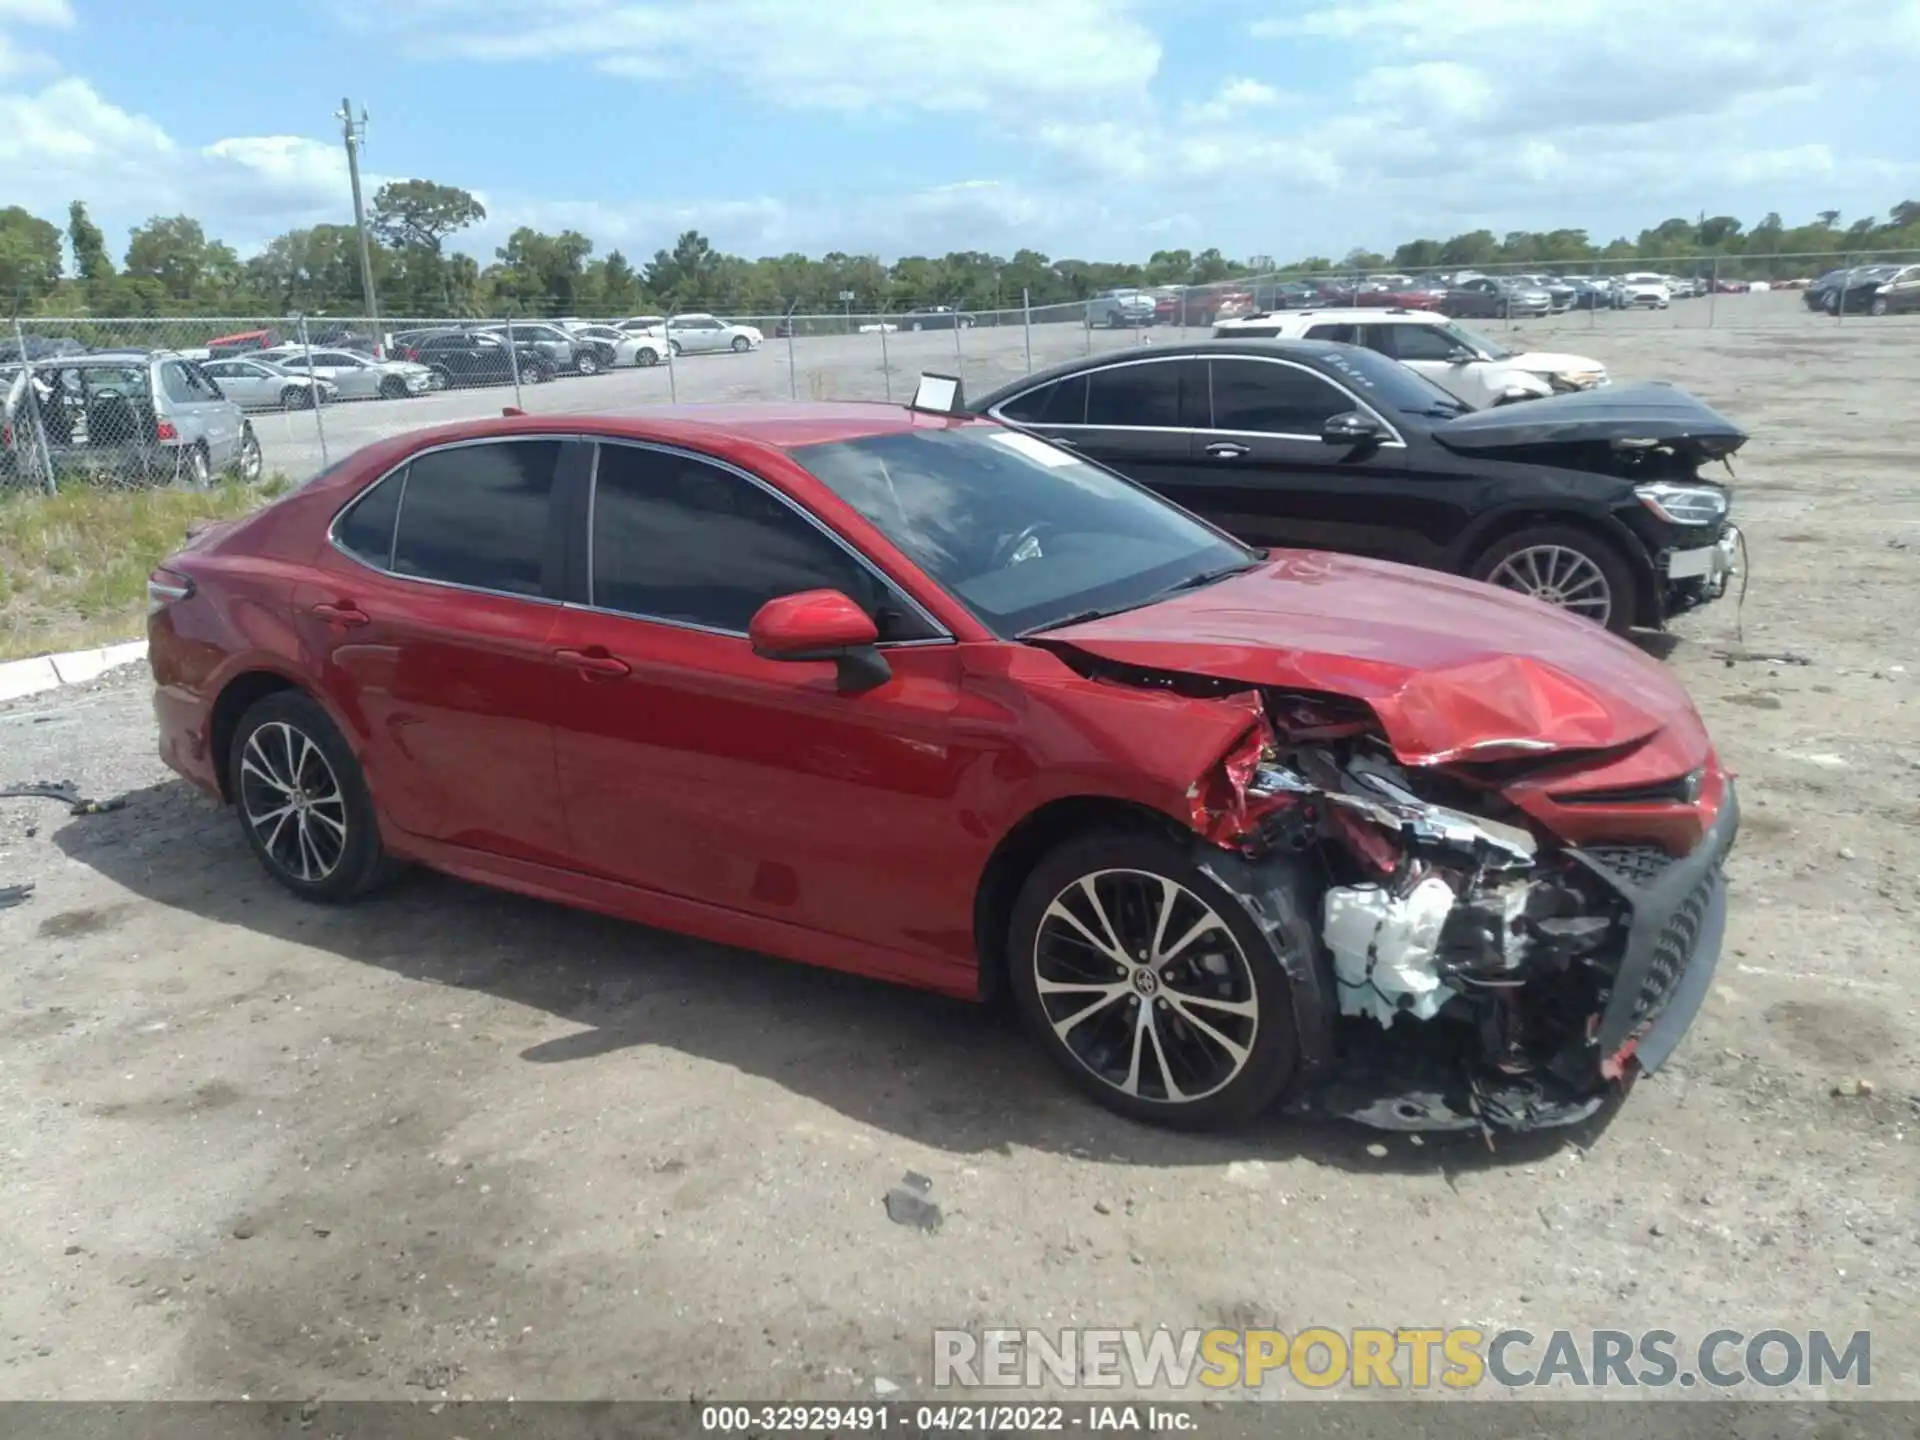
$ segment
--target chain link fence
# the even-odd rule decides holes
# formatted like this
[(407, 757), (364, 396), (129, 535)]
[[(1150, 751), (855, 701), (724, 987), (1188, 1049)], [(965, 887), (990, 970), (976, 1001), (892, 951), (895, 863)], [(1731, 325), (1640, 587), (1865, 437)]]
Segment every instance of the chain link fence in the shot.
[(0, 488), (207, 486), (222, 476), (303, 479), (366, 443), (437, 422), (497, 415), (505, 406), (551, 414), (665, 403), (776, 400), (905, 400), (921, 372), (954, 374), (976, 395), (1039, 369), (1102, 351), (1206, 337), (1220, 321), (1266, 311), (1361, 307), (1429, 310), (1460, 317), (1469, 328), (1527, 332), (1528, 349), (1604, 344), (1670, 328), (1823, 334), (1823, 327), (1920, 326), (1920, 252), (1844, 257), (1743, 256), (1581, 265), (1460, 268), (1423, 274), (1276, 273), (1199, 286), (1140, 288), (1063, 303), (970, 310), (939, 303), (821, 313), (618, 315), (553, 319), (412, 317), (228, 316), (160, 318), (38, 317), (10, 322), (0, 336)]

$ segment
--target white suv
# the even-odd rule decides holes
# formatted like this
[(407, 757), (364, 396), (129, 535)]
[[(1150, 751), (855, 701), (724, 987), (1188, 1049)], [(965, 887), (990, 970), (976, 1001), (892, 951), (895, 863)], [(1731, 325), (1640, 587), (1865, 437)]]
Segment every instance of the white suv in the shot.
[(1218, 322), (1213, 333), (1218, 338), (1281, 338), (1323, 340), (1365, 346), (1402, 362), (1475, 408), (1590, 388), (1610, 383), (1603, 364), (1584, 356), (1545, 352), (1515, 352), (1445, 316), (1409, 309), (1342, 309), (1275, 312)]

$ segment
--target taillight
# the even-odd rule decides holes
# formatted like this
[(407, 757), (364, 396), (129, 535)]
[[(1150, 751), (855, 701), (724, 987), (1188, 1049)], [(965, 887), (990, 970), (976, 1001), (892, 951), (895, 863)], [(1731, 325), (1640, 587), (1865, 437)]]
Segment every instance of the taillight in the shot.
[(410, 362), (417, 362), (419, 359), (419, 352), (417, 348), (409, 347), (404, 350), (404, 359)]
[(0, 423), (0, 447), (11, 447), (14, 442), (14, 430), (11, 423)]
[(156, 438), (161, 441), (175, 441), (180, 437), (176, 426), (169, 420), (162, 419), (156, 422)]
[(150, 616), (172, 604), (190, 598), (195, 592), (195, 585), (190, 577), (164, 567), (156, 567), (147, 578), (147, 611)]

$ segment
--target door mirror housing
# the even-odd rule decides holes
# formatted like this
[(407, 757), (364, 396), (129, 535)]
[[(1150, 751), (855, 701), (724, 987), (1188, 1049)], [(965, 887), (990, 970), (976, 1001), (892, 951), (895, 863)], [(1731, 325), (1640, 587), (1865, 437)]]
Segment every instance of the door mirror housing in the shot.
[(1447, 356), (1449, 363), (1456, 364), (1463, 364), (1472, 363), (1482, 358), (1477, 352), (1463, 345), (1454, 345)]
[(879, 631), (872, 617), (841, 591), (821, 589), (778, 597), (765, 603), (754, 615), (749, 626), (749, 639), (754, 653), (766, 659), (785, 661), (832, 661), (836, 664), (839, 688), (845, 693), (860, 693), (885, 683), (891, 676), (891, 668), (876, 647)]
[(1385, 433), (1381, 423), (1372, 416), (1357, 410), (1333, 415), (1324, 422), (1321, 437), (1325, 444), (1357, 446), (1376, 444), (1383, 439)]

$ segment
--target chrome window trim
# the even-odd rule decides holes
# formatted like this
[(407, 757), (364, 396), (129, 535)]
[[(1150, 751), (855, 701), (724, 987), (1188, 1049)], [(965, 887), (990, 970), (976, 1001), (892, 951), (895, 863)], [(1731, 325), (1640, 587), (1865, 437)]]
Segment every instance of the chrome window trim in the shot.
[[(475, 437), (449, 441), (426, 447), (404, 458), (354, 495), (334, 516), (327, 528), (326, 537), (330, 546), (356, 566), (397, 581), (557, 607), (565, 606), (563, 597), (532, 595), (428, 577), (402, 574), (391, 568), (406, 497), (406, 473), (417, 459), (446, 451), (483, 445), (529, 441), (554, 440), (564, 443), (585, 438), (578, 433), (539, 432)], [(343, 546), (336, 531), (342, 519), (374, 490), (397, 475), (401, 476), (401, 493), (395, 514), (386, 567), (375, 565)]]
[(1215, 427), (1102, 425), (1065, 422), (1021, 422), (1000, 414), (1002, 406), (1013, 403), (1038, 390), (1083, 376), (1089, 378), (1102, 371), (1146, 364), (1199, 360), (1208, 365), (1209, 410), (1212, 414), (1211, 363), (1217, 360), (1252, 361), (1283, 366), (1306, 373), (1332, 386), (1353, 402), (1354, 408), (1372, 416), (1386, 428), (1393, 439), (1382, 442), (1379, 448), (1407, 448), (1400, 430), (1375, 407), (1339, 381), (1297, 361), (1270, 355), (1218, 355), (1206, 353), (1136, 357), (1062, 376), (1007, 398), (985, 412), (992, 418), (1012, 428), (1081, 431), (1096, 430), (1129, 433), (1252, 436), (1267, 439), (1296, 440), (1322, 443), (1319, 434), (1243, 430)]
[(590, 493), (587, 541), (588, 603), (569, 606), (581, 610), (730, 637), (747, 638), (748, 632), (599, 606), (594, 601), (595, 592), (592, 586), (594, 535), (591, 527), (598, 477), (598, 448), (610, 444), (642, 449), (709, 464), (745, 480), (800, 517), (880, 582), (886, 591), (898, 597), (936, 631), (936, 635), (915, 640), (878, 642), (881, 649), (901, 646), (958, 643), (950, 630), (872, 561), (812, 513), (760, 477), (731, 462), (704, 452), (666, 443), (616, 436), (598, 436)]

